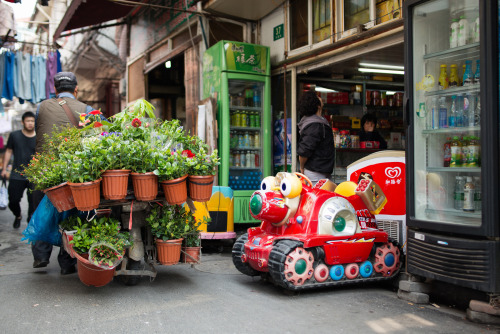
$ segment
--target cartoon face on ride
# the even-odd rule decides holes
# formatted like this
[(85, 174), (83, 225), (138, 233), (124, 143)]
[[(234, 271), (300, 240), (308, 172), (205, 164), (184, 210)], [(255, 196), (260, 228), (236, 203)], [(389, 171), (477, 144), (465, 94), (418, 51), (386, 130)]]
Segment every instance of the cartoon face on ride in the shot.
[(262, 222), (261, 226), (248, 229), (248, 233), (238, 238), (233, 247), (233, 262), (239, 271), (248, 276), (267, 275), (275, 284), (291, 290), (390, 279), (398, 273), (402, 265), (403, 255), (397, 242), (390, 241), (386, 232), (377, 228), (375, 214), (381, 211), (387, 201), (382, 191), (374, 181), (356, 183), (352, 182), (343, 182), (338, 186), (327, 180), (320, 180), (314, 187), (307, 177), (298, 173), (279, 173), (274, 177), (267, 177), (262, 181), (260, 190), (254, 192), (250, 199), (249, 208), (251, 215)]

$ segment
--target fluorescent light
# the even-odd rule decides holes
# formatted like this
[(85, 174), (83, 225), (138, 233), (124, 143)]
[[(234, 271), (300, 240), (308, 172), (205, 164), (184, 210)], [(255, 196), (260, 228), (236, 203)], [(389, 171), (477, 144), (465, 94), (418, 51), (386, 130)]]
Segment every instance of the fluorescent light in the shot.
[(390, 70), (383, 69), (367, 68), (359, 68), (357, 69), (361, 72), (375, 73), (394, 74), (404, 75), (404, 71)]
[(393, 91), (386, 91), (386, 95), (390, 96), (388, 95), (393, 95), (397, 92)]
[(165, 62), (165, 67), (167, 68), (171, 68), (171, 61), (169, 60)]
[(362, 66), (374, 68), (388, 69), (397, 70), (404, 70), (404, 66), (387, 65), (377, 64), (363, 63), (359, 63), (360, 66)]
[(336, 90), (320, 87), (317, 86), (315, 89), (316, 92), (337, 92)]

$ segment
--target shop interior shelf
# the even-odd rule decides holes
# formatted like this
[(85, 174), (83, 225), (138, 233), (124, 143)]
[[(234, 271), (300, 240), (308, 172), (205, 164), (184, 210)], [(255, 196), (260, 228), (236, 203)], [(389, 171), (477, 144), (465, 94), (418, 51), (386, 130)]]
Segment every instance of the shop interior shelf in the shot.
[(230, 130), (247, 131), (257, 131), (257, 132), (261, 130), (261, 128), (259, 127), (242, 127), (234, 126), (230, 126)]
[(476, 132), (480, 131), (480, 126), (474, 126), (472, 127), (456, 127), (450, 128), (434, 129), (422, 130), (422, 134), (454, 134), (458, 132)]
[(479, 56), (479, 47), (480, 43), (474, 43), (454, 48), (428, 54), (423, 57), (424, 59), (441, 58), (446, 58), (455, 55), (460, 54), (468, 54), (472, 52), (477, 52), (477, 56)]
[(455, 173), (459, 172), (464, 173), (480, 173), (482, 168), (478, 167), (428, 167), (427, 170), (429, 172), (440, 172)]
[(433, 91), (425, 93), (425, 96), (449, 96), (457, 94), (466, 93), (476, 93), (480, 91), (480, 84), (472, 84), (474, 85), (464, 86), (458, 86), (442, 90)]
[(231, 150), (247, 150), (256, 151), (256, 150), (260, 151), (261, 149), (261, 147), (233, 147), (235, 148), (231, 148)]
[(237, 110), (254, 111), (261, 111), (262, 109), (261, 107), (257, 107), (241, 106), (230, 106), (230, 110)]
[(426, 209), (426, 213), (431, 214), (438, 214), (445, 215), (449, 220), (449, 216), (455, 216), (471, 218), (475, 218), (480, 219), (481, 217), (481, 213), (479, 212), (466, 212), (461, 210), (449, 209), (443, 209), (439, 210), (433, 209)]
[(262, 168), (260, 167), (229, 167), (230, 170), (259, 170)]

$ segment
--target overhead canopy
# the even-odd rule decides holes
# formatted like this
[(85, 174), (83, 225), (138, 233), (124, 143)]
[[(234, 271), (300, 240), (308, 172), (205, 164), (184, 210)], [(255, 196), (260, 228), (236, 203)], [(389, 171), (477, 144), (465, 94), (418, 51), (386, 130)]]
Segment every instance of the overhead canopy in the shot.
[[(134, 6), (120, 4), (115, 2), (104, 0), (73, 0), (68, 7), (64, 16), (54, 34), (54, 41), (58, 39), (62, 32), (70, 30), (94, 25), (121, 18), (129, 14), (134, 8)], [(139, 3), (142, 1), (140, 0), (128, 0)]]

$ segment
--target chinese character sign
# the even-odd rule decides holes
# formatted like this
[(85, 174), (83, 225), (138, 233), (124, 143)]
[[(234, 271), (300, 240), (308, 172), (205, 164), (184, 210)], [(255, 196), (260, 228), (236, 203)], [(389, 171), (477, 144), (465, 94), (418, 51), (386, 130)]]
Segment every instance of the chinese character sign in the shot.
[(379, 214), (384, 215), (404, 215), (406, 212), (406, 194), (405, 171), (405, 162), (400, 162), (390, 161), (390, 158), (386, 158), (387, 162), (381, 158), (376, 160), (378, 163), (367, 165), (357, 168), (354, 166), (349, 180), (357, 183), (364, 178), (371, 178), (378, 184), (386, 196), (388, 202)]
[(226, 66), (225, 70), (233, 71), (246, 72), (258, 74), (269, 74), (268, 63), (269, 51), (268, 47), (243, 43), (231, 42), (227, 42), (224, 44), (225, 66)]

